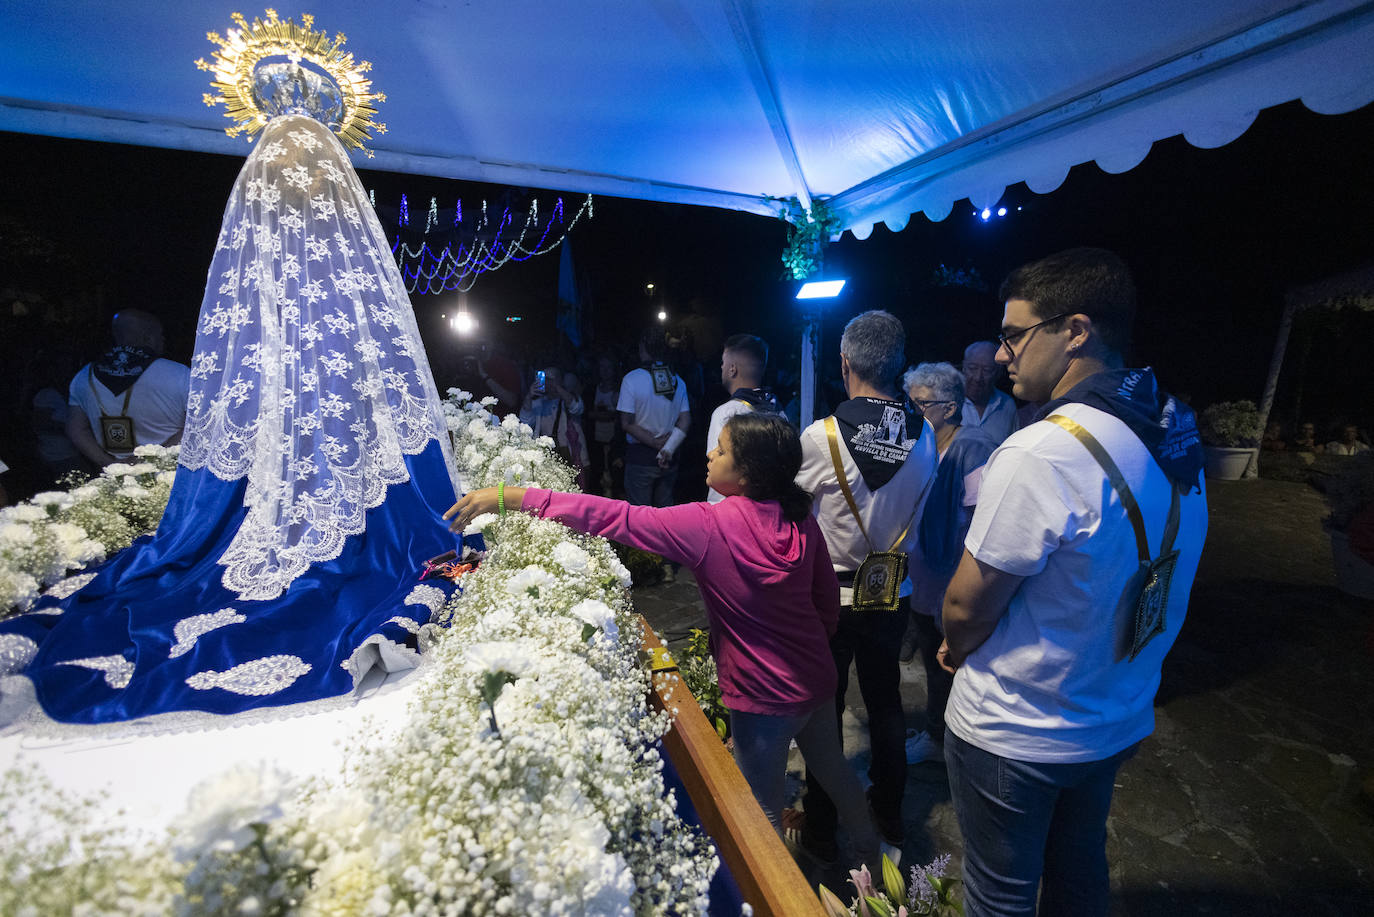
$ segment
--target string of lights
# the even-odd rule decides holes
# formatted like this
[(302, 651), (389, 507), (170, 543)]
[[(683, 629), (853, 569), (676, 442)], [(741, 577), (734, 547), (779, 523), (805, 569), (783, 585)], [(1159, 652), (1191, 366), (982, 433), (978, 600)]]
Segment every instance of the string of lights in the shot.
[[(533, 198), (521, 217), (516, 206), (504, 205), (500, 218), (493, 221), (486, 200), (482, 201), (480, 214), (470, 224), (464, 223), (462, 199), (457, 200), (452, 226), (446, 226), (446, 212), (441, 215), (436, 199), (431, 198), (422, 234), (412, 227), (408, 197), (403, 194), (400, 201), (393, 252), (409, 292), (427, 294), (449, 291), (468, 292), (481, 274), (497, 270), (513, 261), (520, 262), (555, 249), (583, 218), (593, 218), (593, 198), (589, 195), (568, 220), (563, 199), (558, 197), (547, 219), (541, 221), (539, 201)], [(407, 236), (419, 239), (415, 242), (407, 241)]]

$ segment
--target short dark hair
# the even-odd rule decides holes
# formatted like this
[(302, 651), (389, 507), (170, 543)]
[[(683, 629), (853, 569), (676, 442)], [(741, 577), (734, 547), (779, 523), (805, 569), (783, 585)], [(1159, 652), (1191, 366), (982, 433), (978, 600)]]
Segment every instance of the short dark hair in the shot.
[(777, 500), (781, 505), (784, 517), (790, 521), (801, 521), (810, 511), (813, 497), (794, 482), (802, 463), (802, 452), (798, 433), (784, 417), (777, 414), (758, 412), (746, 412), (731, 416), (724, 425), (730, 436), (731, 458), (737, 471), (745, 480), (745, 496), (760, 501)]
[(755, 366), (755, 372), (761, 376), (766, 368), (768, 357), (768, 345), (763, 339), (755, 335), (747, 334), (737, 334), (725, 339), (722, 350), (732, 352), (746, 356)]
[(999, 300), (1021, 299), (1030, 302), (1033, 316), (1044, 320), (1058, 314), (1085, 314), (1092, 319), (1094, 331), (1106, 347), (1116, 354), (1124, 356), (1129, 347), (1137, 303), (1137, 292), (1128, 268), (1119, 255), (1104, 249), (1084, 247), (1066, 250), (1017, 268), (1003, 282), (999, 291)]
[(644, 330), (640, 337), (640, 343), (652, 361), (663, 361), (668, 353), (668, 347), (665, 332), (660, 327), (649, 327)]

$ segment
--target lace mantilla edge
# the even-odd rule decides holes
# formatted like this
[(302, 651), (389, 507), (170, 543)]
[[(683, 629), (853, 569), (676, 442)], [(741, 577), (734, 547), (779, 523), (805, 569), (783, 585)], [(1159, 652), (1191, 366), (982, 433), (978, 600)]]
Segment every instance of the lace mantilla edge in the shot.
[[(24, 675), (0, 676), (0, 711), (15, 713), (11, 708), (23, 707), (24, 711), (0, 728), (0, 736), (22, 733), (35, 739), (59, 741), (109, 741), (196, 731), (206, 732), (249, 727), (263, 723), (310, 716), (354, 706), (370, 698), (417, 686), (432, 673), (432, 659), (405, 646), (392, 643), (391, 650), (398, 648), (414, 658), (414, 668), (392, 672), (382, 684), (359, 693), (356, 680), (354, 690), (337, 696), (285, 706), (257, 708), (230, 715), (216, 714), (199, 711), (176, 711), (134, 720), (90, 725), (59, 722), (46, 716), (33, 693), (32, 682)], [(373, 650), (373, 638), (369, 638), (354, 654)]]
[(198, 323), (180, 464), (230, 482), (247, 477), (246, 516), (221, 559), (224, 585), (244, 600), (273, 600), (314, 564), (337, 559), (347, 539), (364, 531), (365, 512), (382, 504), (390, 486), (410, 480), (405, 460), (437, 441), (453, 479), (451, 447), (433, 379), (410, 304), (388, 240), (343, 149), (327, 128), (305, 115), (273, 118), (233, 187), (216, 247)]

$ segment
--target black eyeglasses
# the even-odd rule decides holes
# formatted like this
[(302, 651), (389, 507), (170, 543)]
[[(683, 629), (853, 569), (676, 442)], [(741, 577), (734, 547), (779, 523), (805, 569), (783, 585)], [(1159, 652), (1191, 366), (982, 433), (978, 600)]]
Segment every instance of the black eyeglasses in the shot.
[(954, 404), (954, 400), (919, 400), (913, 399), (911, 403), (922, 413), (931, 406), (943, 404)]
[(1060, 313), (1031, 326), (1008, 334), (1004, 331), (997, 334), (996, 339), (999, 343), (999, 350), (1004, 348), (1011, 357), (1015, 358), (1016, 354), (1012, 345), (1033, 330), (1068, 316), (1070, 313)]

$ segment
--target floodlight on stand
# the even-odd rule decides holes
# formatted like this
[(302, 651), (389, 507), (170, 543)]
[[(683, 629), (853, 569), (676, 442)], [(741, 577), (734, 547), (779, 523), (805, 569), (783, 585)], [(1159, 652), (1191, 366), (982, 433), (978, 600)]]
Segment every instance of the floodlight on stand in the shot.
[(831, 280), (809, 281), (805, 282), (798, 291), (795, 298), (799, 300), (820, 299), (827, 299), (837, 297), (847, 281), (843, 279), (829, 279)]

